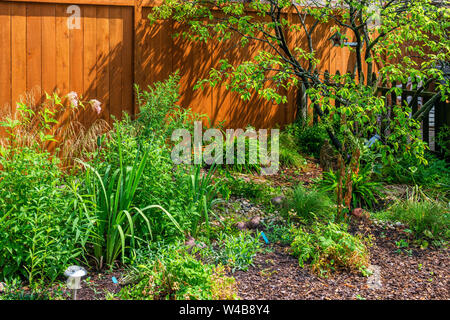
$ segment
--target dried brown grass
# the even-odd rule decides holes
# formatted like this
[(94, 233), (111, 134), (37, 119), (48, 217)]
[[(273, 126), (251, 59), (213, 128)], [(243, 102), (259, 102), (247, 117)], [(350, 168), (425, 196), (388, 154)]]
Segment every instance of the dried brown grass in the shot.
[[(73, 163), (74, 158), (79, 158), (84, 159), (97, 148), (97, 138), (102, 135), (108, 133), (110, 129), (109, 123), (102, 119), (97, 119), (92, 123), (86, 126), (83, 122), (83, 114), (92, 114), (89, 108), (80, 106), (75, 108), (71, 106), (67, 99), (62, 98), (62, 105), (56, 104), (54, 100), (45, 98), (38, 101), (36, 97), (41, 95), (41, 89), (36, 87), (31, 90), (23, 94), (19, 99), (19, 103), (23, 103), (31, 109), (34, 115), (29, 118), (15, 106), (13, 113), (10, 108), (1, 108), (5, 110), (0, 116), (0, 122), (11, 121), (18, 121), (19, 125), (16, 126), (8, 133), (5, 127), (0, 133), (0, 147), (5, 148), (14, 144), (14, 147), (38, 147), (48, 151), (52, 154), (60, 158), (63, 167), (70, 167)], [(43, 112), (50, 112), (55, 122), (47, 123), (46, 127), (43, 126)], [(43, 134), (54, 136), (51, 141), (42, 141), (41, 136)]]

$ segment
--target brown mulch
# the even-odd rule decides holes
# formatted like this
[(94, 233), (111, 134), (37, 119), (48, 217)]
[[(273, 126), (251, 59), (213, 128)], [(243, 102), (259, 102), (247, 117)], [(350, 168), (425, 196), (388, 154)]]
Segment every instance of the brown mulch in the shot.
[[(303, 269), (299, 267), (297, 259), (289, 254), (289, 247), (271, 243), (266, 251), (257, 255), (254, 259), (254, 266), (250, 267), (248, 271), (238, 271), (231, 275), (236, 278), (239, 297), (244, 300), (350, 300), (354, 299), (395, 300), (450, 300), (450, 276), (449, 272), (450, 260), (449, 249), (428, 248), (423, 250), (417, 247), (412, 247), (399, 250), (395, 243), (402, 239), (407, 239), (407, 234), (403, 232), (403, 228), (398, 226), (394, 227), (380, 226), (367, 222), (360, 221), (359, 223), (352, 222), (350, 232), (374, 236), (373, 245), (370, 249), (370, 264), (380, 267), (382, 288), (376, 289), (368, 288), (368, 278), (358, 274), (345, 271), (339, 271), (333, 274), (328, 278), (322, 278), (312, 273), (308, 266)], [(88, 278), (83, 280), (82, 287), (78, 292), (78, 300), (103, 300), (120, 291), (121, 285), (113, 283), (112, 276), (120, 279), (123, 274), (123, 270), (116, 270), (111, 273), (97, 273), (91, 271)], [(64, 296), (69, 300), (72, 294), (65, 288)]]
[(289, 248), (278, 245), (272, 245), (273, 252), (261, 254), (255, 258), (254, 265), (246, 272), (238, 271), (234, 275), (238, 283), (239, 296), (243, 299), (293, 300), (326, 299), (406, 299), (410, 300), (449, 299), (449, 271), (450, 261), (448, 249), (425, 249), (413, 248), (409, 251), (398, 252), (395, 242), (405, 237), (400, 228), (393, 230), (373, 225), (361, 226), (356, 227), (362, 233), (368, 232), (377, 236), (370, 250), (371, 256), (371, 264), (380, 267), (382, 288), (378, 289), (370, 289), (367, 284), (367, 277), (346, 272), (338, 272), (327, 278), (321, 278), (313, 274), (307, 265), (304, 269), (299, 267), (297, 260), (289, 254)]
[(312, 184), (314, 180), (321, 177), (323, 172), (322, 168), (319, 165), (318, 161), (312, 158), (307, 158), (307, 163), (304, 167), (300, 168), (280, 167), (278, 171), (274, 174), (270, 175), (264, 175), (252, 174), (250, 177), (248, 173), (236, 174), (236, 175), (246, 180), (258, 183), (269, 183), (273, 186), (286, 187), (292, 187), (297, 185), (300, 183), (306, 186)]

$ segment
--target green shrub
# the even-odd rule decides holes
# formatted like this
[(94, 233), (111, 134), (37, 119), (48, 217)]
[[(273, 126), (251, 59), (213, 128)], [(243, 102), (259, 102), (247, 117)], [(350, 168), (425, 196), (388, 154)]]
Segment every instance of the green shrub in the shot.
[(271, 210), (274, 208), (272, 202), (271, 204), (271, 199), (281, 193), (281, 188), (277, 187), (273, 187), (268, 184), (259, 183), (255, 182), (250, 179), (246, 179), (239, 177), (235, 177), (228, 174), (224, 182), (222, 180), (223, 186), (228, 188), (229, 195), (233, 195), (238, 197), (242, 197), (255, 203), (261, 204), (265, 206), (266, 210)]
[(421, 201), (406, 200), (395, 203), (389, 210), (377, 215), (380, 219), (395, 221), (399, 221), (406, 224), (413, 233), (416, 238), (427, 238), (433, 240), (437, 240), (441, 239), (446, 240), (450, 239), (450, 210), (448, 205), (433, 200)]
[(279, 159), (280, 163), (286, 166), (291, 167), (300, 168), (306, 165), (306, 161), (298, 152), (298, 147), (296, 144), (294, 136), (287, 131), (281, 132), (280, 136), (279, 151)]
[(236, 270), (248, 270), (248, 267), (253, 264), (253, 259), (260, 250), (261, 248), (261, 243), (258, 238), (253, 236), (250, 232), (240, 232), (237, 236), (224, 233), (220, 234), (217, 240), (217, 245), (215, 248), (211, 247), (209, 251), (203, 254), (207, 260), (212, 262), (215, 264), (222, 264), (231, 267), (233, 272)]
[(23, 283), (19, 281), (13, 280), (14, 281), (7, 282), (3, 292), (0, 292), (0, 300), (10, 300), (8, 301), (15, 300), (62, 300), (68, 299), (64, 294), (62, 285), (58, 285), (52, 288), (49, 288), (34, 286), (31, 288), (27, 288), (23, 287)]
[[(152, 139), (143, 139), (138, 137), (138, 131), (129, 117), (125, 116), (121, 121), (115, 121), (114, 128), (103, 141), (103, 145), (90, 163), (101, 177), (105, 177), (108, 171), (110, 174), (123, 166), (127, 167), (140, 160), (145, 152), (146, 157), (143, 170), (139, 178), (139, 183), (133, 198), (132, 207), (144, 208), (150, 205), (158, 205), (166, 210), (177, 222), (182, 230), (190, 230), (190, 222), (187, 208), (191, 205), (192, 199), (189, 199), (189, 172), (181, 167), (174, 167), (168, 147), (163, 140), (156, 137)], [(169, 215), (155, 207), (148, 210), (145, 214), (151, 225), (153, 240), (159, 240), (163, 238), (177, 238), (181, 235)], [(138, 223), (138, 229), (145, 230), (148, 235), (147, 222)], [(119, 153), (122, 153), (122, 166), (120, 160)], [(140, 236), (145, 236), (141, 232)]]
[[(87, 194), (78, 197), (85, 200), (84, 207), (88, 216), (92, 211), (95, 217), (95, 229), (92, 234), (91, 241), (94, 246), (94, 256), (100, 269), (105, 262), (110, 267), (120, 255), (125, 259), (125, 249), (129, 246), (134, 249), (136, 236), (152, 239), (152, 230), (150, 222), (146, 215), (147, 210), (155, 208), (160, 210), (167, 215), (175, 227), (183, 234), (183, 231), (171, 214), (159, 205), (149, 205), (139, 208), (133, 206), (134, 198), (140, 184), (150, 151), (149, 147), (142, 153), (139, 149), (135, 159), (131, 164), (123, 163), (122, 139), (119, 133), (118, 149), (119, 167), (115, 168), (110, 165), (106, 168), (105, 172), (102, 176), (96, 169), (85, 162), (81, 162), (86, 168), (85, 183)], [(144, 225), (145, 231), (141, 226)]]
[[(241, 136), (240, 139), (237, 137), (234, 137), (231, 142), (228, 142), (228, 137), (223, 145), (223, 155), (226, 156), (228, 147), (234, 149), (233, 156), (233, 164), (224, 164), (224, 167), (228, 170), (241, 173), (245, 172), (248, 173), (261, 173), (261, 167), (259, 153), (259, 140), (251, 138), (245, 136)], [(240, 148), (242, 148), (238, 141), (241, 139), (244, 139), (244, 144), (245, 152), (243, 155)], [(256, 150), (256, 153), (251, 156), (250, 151), (251, 148)], [(248, 127), (247, 130), (255, 130), (252, 127)], [(232, 143), (232, 147), (228, 146)]]
[(445, 125), (440, 128), (440, 130), (436, 137), (436, 142), (438, 146), (442, 149), (442, 153), (446, 158), (450, 158), (450, 126), (446, 125)]
[(316, 158), (319, 158), (321, 148), (325, 140), (328, 139), (328, 135), (324, 125), (319, 124), (317, 125), (304, 125), (299, 127), (297, 131), (296, 136), (300, 150), (308, 154), (312, 155)]
[(303, 268), (309, 261), (312, 270), (320, 276), (325, 276), (341, 268), (350, 271), (359, 271), (366, 275), (369, 262), (369, 254), (366, 243), (369, 241), (363, 239), (358, 235), (355, 236), (348, 233), (346, 225), (339, 225), (331, 222), (327, 224), (316, 224), (312, 226), (311, 233), (302, 228), (295, 231), (295, 237), (291, 245), (292, 252), (294, 256), (298, 257), (299, 265)]
[(264, 192), (264, 186), (255, 182), (251, 180), (247, 180), (239, 177), (228, 176), (228, 183), (227, 183), (232, 195), (243, 197), (247, 199), (259, 199), (263, 197), (265, 193)]
[(78, 201), (71, 191), (69, 184), (70, 177), (65, 177), (59, 167), (57, 158), (51, 158), (50, 154), (27, 147), (18, 147), (0, 155), (0, 212), (0, 277), (5, 279), (18, 277), (25, 278), (31, 283), (43, 280), (55, 281), (70, 264), (75, 263), (77, 258), (82, 258), (82, 246), (87, 242), (86, 233), (90, 224), (86, 216), (76, 210)]
[(290, 216), (293, 218), (300, 219), (301, 221), (308, 222), (316, 218), (327, 219), (331, 219), (331, 209), (332, 203), (328, 197), (324, 192), (311, 189), (306, 189), (303, 185), (299, 185), (293, 190), (292, 198), (288, 200), (288, 208), (294, 211), (294, 214)]
[(155, 82), (152, 86), (148, 86), (146, 90), (141, 90), (136, 86), (137, 101), (139, 112), (135, 125), (139, 132), (139, 137), (143, 139), (161, 139), (165, 141), (171, 137), (173, 130), (182, 128), (192, 130), (194, 121), (200, 121), (207, 116), (193, 113), (190, 109), (179, 107), (176, 103), (179, 99), (179, 84), (180, 76), (176, 73), (169, 76), (167, 80), (160, 82)]
[(418, 164), (416, 160), (407, 158), (400, 159), (395, 163), (390, 166), (383, 168), (382, 174), (382, 178), (389, 183), (409, 184), (414, 185), (419, 184), (423, 186), (436, 189), (441, 190), (450, 196), (450, 165), (445, 160), (441, 160), (430, 153), (425, 153), (428, 164)]
[[(121, 121), (115, 121), (114, 128), (108, 135), (98, 153), (93, 157), (96, 169), (100, 176), (104, 176), (108, 170), (112, 172), (121, 167), (118, 154), (122, 152), (122, 164), (129, 165), (134, 163), (138, 154), (142, 155), (144, 150), (148, 151), (146, 157), (140, 180), (133, 198), (132, 206), (138, 208), (145, 208), (151, 205), (159, 205), (144, 213), (151, 227), (152, 236), (154, 241), (171, 239), (175, 240), (183, 236), (179, 231), (180, 228), (187, 233), (195, 234), (199, 231), (205, 217), (205, 206), (203, 195), (206, 195), (206, 211), (210, 213), (210, 208), (214, 204), (215, 190), (217, 183), (213, 183), (210, 175), (204, 177), (197, 168), (188, 167), (183, 165), (175, 166), (171, 158), (170, 136), (173, 129), (180, 128), (192, 129), (193, 121), (201, 117), (175, 105), (178, 95), (178, 76), (174, 75), (164, 82), (157, 83), (146, 91), (138, 91), (140, 113), (138, 119), (133, 121), (126, 114)], [(146, 234), (138, 230), (147, 230), (147, 221), (143, 219), (137, 222), (138, 237), (146, 238)], [(180, 226), (178, 229), (173, 220)], [(165, 212), (158, 207), (165, 208)]]
[(159, 252), (156, 257), (145, 264), (137, 266), (129, 277), (134, 284), (125, 287), (119, 292), (119, 297), (123, 299), (154, 300), (171, 299), (193, 300), (226, 299), (237, 299), (235, 283), (234, 278), (227, 277), (223, 267), (204, 264), (193, 256), (182, 249), (178, 249), (172, 246), (169, 246)]
[[(372, 172), (369, 166), (365, 166), (358, 174), (352, 173), (351, 177), (353, 182), (352, 187), (352, 201), (351, 203), (354, 208), (363, 207), (373, 208), (378, 203), (378, 199), (381, 194), (381, 188), (382, 184), (376, 181), (372, 181), (371, 174)], [(335, 194), (337, 189), (338, 181), (338, 177), (336, 173), (331, 170), (324, 173), (322, 179), (317, 183), (317, 187), (319, 190)], [(345, 177), (343, 178), (343, 195), (347, 192)]]
[(263, 222), (262, 224), (266, 229), (265, 234), (270, 244), (271, 243), (277, 243), (283, 245), (290, 245), (294, 238), (293, 228), (294, 228), (293, 224), (285, 224), (269, 222)]

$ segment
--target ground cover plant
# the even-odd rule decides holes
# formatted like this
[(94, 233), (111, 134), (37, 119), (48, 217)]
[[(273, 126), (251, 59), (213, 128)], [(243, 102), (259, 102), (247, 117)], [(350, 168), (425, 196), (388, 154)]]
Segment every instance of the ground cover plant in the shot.
[(173, 299), (189, 300), (220, 299), (236, 299), (235, 284), (233, 278), (226, 276), (225, 269), (221, 266), (208, 265), (203, 263), (181, 248), (171, 246), (161, 250), (151, 259), (147, 260), (145, 264), (140, 264), (132, 272), (128, 274), (127, 282), (132, 282), (134, 285), (126, 285), (118, 295), (124, 299), (142, 299), (146, 300)]
[(312, 227), (311, 233), (300, 228), (294, 232), (295, 237), (291, 245), (293, 255), (297, 257), (301, 267), (305, 267), (305, 262), (310, 262), (312, 270), (322, 276), (326, 276), (331, 272), (339, 268), (344, 268), (353, 271), (358, 271), (364, 274), (368, 273), (367, 269), (369, 265), (369, 253), (367, 247), (368, 242), (358, 236), (353, 236), (346, 231), (348, 226), (330, 222), (324, 225), (318, 224)]
[(450, 234), (450, 208), (445, 203), (430, 199), (415, 201), (411, 199), (398, 201), (387, 210), (376, 215), (380, 219), (400, 222), (405, 224), (416, 239), (421, 239), (425, 241), (421, 244), (426, 244), (434, 242), (436, 244), (441, 242), (439, 241), (448, 241)]

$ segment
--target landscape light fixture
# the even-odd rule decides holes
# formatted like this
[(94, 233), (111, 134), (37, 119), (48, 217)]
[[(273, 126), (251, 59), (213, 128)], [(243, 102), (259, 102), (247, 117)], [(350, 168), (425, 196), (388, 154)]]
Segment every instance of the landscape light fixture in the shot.
[(77, 290), (81, 289), (81, 279), (82, 277), (87, 275), (87, 271), (82, 267), (78, 266), (69, 266), (64, 273), (64, 275), (68, 278), (66, 283), (68, 288), (73, 291), (73, 300), (77, 300)]

